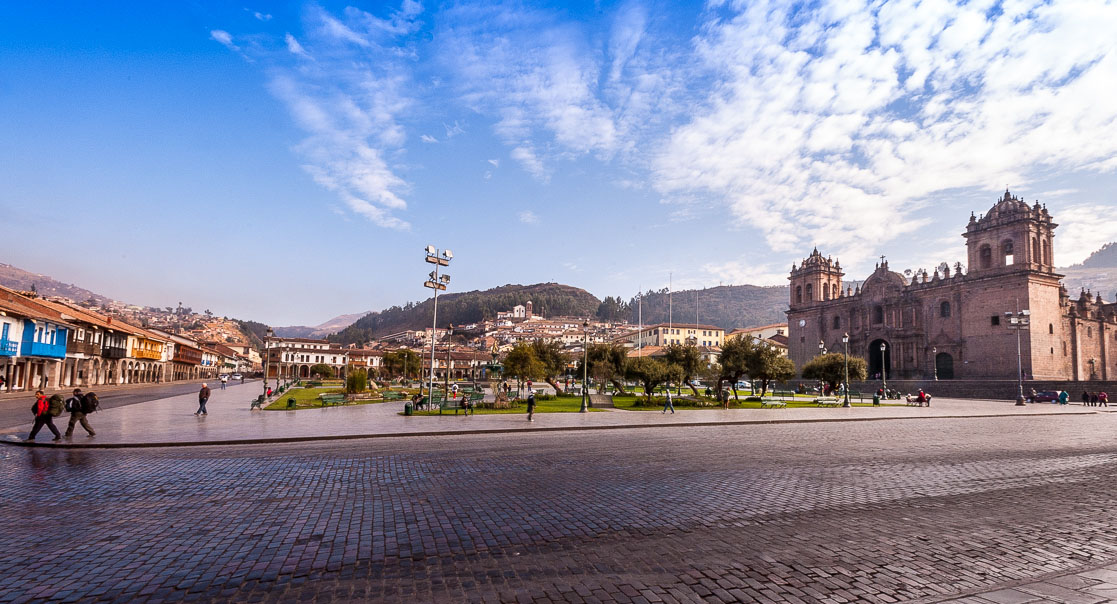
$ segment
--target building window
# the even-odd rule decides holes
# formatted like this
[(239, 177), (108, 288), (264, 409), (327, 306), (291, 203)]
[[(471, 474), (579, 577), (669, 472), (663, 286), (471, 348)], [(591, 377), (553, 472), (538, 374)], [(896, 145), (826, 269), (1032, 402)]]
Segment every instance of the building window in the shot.
[(940, 318), (949, 318), (951, 315), (951, 311), (950, 304), (947, 300), (940, 303)]
[(1012, 240), (1007, 240), (1001, 243), (1002, 251), (1002, 256), (1004, 260), (1004, 266), (1012, 266), (1014, 262), (1014, 246)]
[(1089, 327), (1087, 329), (1087, 336), (1091, 338), (1092, 338), (1092, 329), (1093, 328)]
[(1053, 328), (1053, 324), (1050, 324), (1049, 322), (1049, 334), (1053, 334), (1054, 333)]
[(807, 284), (806, 287), (806, 299), (808, 302), (813, 301), (813, 295), (812, 284)]
[(1062, 347), (1063, 355), (1068, 356), (1066, 340), (1062, 342)]
[(992, 256), (991, 247), (988, 245), (984, 245), (979, 248), (979, 264), (982, 269), (987, 269), (992, 267)]
[(802, 287), (797, 285), (796, 290), (796, 303), (802, 303), (803, 299), (802, 298)]
[(841, 320), (840, 316), (836, 316), (833, 317), (833, 321), (832, 323), (833, 329), (840, 329), (841, 325)]
[(993, 315), (991, 318), (991, 325), (994, 326), (999, 326), (1000, 324), (1000, 316), (998, 315)]
[(884, 312), (882, 306), (874, 306), (873, 315), (873, 324), (880, 324), (884, 322)]

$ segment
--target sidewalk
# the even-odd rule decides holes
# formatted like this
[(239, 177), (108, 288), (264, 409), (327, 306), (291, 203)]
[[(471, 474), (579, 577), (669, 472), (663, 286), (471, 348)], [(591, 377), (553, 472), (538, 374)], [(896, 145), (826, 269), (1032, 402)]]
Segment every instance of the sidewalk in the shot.
[[(165, 382), (109, 385), (105, 384), (92, 386), (77, 386), (85, 392), (95, 392), (100, 395), (160, 386), (167, 386), (179, 384), (200, 384), (205, 382), (216, 383), (218, 378), (200, 378), (191, 380), (180, 380)], [(6, 390), (0, 391), (0, 402), (11, 400), (26, 400), (30, 402), (34, 400), (34, 393), (38, 388), (33, 388), (29, 390), (21, 390), (10, 392)], [(47, 397), (57, 393), (68, 397), (75, 387), (65, 387), (57, 389), (49, 388), (43, 390)]]
[(1040, 581), (1032, 581), (1011, 587), (945, 600), (953, 604), (1026, 604), (1036, 602), (1069, 602), (1081, 604), (1099, 604), (1103, 602), (1117, 601), (1117, 564), (1109, 564), (1092, 570), (1046, 576)]
[[(858, 421), (1034, 415), (1092, 414), (1096, 408), (1039, 404), (1016, 408), (1011, 402), (937, 399), (933, 407), (881, 406), (877, 407), (734, 410), (685, 410), (669, 415), (648, 411), (603, 410), (598, 412), (536, 414), (534, 422), (528, 423), (524, 414), (416, 416), (402, 417), (403, 401), (291, 411), (251, 411), (248, 406), (258, 393), (255, 389), (240, 386), (227, 389), (213, 388), (207, 416), (194, 416), (198, 397), (193, 393), (101, 411), (88, 417), (98, 436), (88, 438), (79, 426), (72, 440), (55, 443), (41, 435), (35, 443), (22, 443), (32, 424), (0, 431), (0, 443), (35, 446), (99, 448), (271, 443), (354, 438), (475, 434), (526, 431), (581, 430), (832, 421)], [(56, 422), (64, 432), (69, 416), (64, 413)]]

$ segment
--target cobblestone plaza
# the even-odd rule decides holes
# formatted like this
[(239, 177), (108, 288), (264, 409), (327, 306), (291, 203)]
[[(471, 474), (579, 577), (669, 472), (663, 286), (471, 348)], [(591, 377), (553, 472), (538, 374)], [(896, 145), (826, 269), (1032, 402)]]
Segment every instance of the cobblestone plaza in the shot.
[(1106, 413), (739, 425), (457, 435), (208, 447), (91, 450), (2, 447), (0, 597), (4, 601), (327, 601), (844, 602), (942, 601), (970, 597), (972, 602), (1105, 601), (1117, 582), (1117, 526), (1111, 515), (1117, 417)]

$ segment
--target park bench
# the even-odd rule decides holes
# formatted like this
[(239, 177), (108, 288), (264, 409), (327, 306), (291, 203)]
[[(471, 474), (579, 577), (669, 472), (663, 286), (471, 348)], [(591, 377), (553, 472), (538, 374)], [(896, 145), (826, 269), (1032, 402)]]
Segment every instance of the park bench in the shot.
[(836, 407), (841, 405), (842, 401), (835, 397), (819, 397), (814, 399), (817, 406), (822, 407)]
[(336, 405), (346, 402), (346, 396), (343, 394), (323, 394), (319, 396), (323, 407), (330, 405)]
[(773, 398), (777, 398), (783, 401), (795, 399), (795, 395), (794, 391), (787, 391), (773, 390), (772, 393)]
[(782, 400), (766, 399), (761, 400), (761, 408), (787, 408), (787, 401)]
[(465, 405), (469, 402), (475, 400), (479, 403), (479, 399), (474, 399), (472, 395), (470, 396), (462, 396), (457, 398), (445, 399), (440, 406), (440, 414), (445, 410), (453, 409), (456, 416), (459, 410), (464, 410), (468, 411)]
[(389, 390), (383, 394), (383, 400), (388, 401), (398, 401), (403, 399), (405, 395), (401, 392)]
[(265, 399), (264, 395), (259, 395), (252, 402), (250, 407), (250, 411), (256, 409), (262, 409), (262, 404), (264, 403)]

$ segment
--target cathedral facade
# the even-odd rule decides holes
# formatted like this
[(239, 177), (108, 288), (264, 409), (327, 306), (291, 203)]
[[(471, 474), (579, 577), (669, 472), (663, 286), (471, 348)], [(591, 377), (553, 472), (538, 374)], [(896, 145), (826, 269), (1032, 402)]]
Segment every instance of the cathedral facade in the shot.
[(1044, 206), (1028, 204), (1007, 192), (982, 217), (971, 216), (965, 232), (968, 267), (942, 265), (931, 274), (924, 271), (909, 278), (891, 270), (885, 259), (858, 288), (844, 283), (840, 263), (815, 251), (790, 270), (789, 355), (799, 368), (822, 351), (844, 352), (843, 337), (848, 334), (848, 354), (866, 359), (870, 379), (882, 374), (897, 379), (1003, 379), (1017, 379), (1017, 335), (1023, 372), (1031, 380), (1117, 380), (1117, 306), (1085, 291), (1072, 300), (1054, 269), (1053, 248), (1055, 224)]

